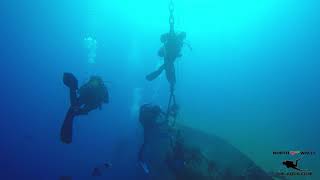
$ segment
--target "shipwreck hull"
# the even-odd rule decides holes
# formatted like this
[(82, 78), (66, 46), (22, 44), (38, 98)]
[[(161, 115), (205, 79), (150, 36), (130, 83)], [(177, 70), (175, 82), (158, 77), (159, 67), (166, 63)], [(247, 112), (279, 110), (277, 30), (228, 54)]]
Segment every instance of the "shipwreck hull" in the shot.
[[(234, 180), (271, 180), (272, 178), (243, 153), (233, 146), (224, 140), (214, 135), (205, 133), (201, 131), (182, 125), (178, 125), (173, 129), (168, 127), (164, 127), (147, 135), (148, 139), (143, 152), (144, 161), (147, 166), (146, 176), (153, 180)], [(175, 161), (173, 157), (173, 146), (178, 134), (181, 140), (182, 139), (184, 150), (184, 161)]]

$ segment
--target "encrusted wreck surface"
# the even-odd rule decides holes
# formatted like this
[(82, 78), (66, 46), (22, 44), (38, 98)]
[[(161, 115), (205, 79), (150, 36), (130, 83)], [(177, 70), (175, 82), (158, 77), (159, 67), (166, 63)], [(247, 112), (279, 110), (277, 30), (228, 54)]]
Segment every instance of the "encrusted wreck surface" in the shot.
[(272, 178), (259, 167), (250, 159), (236, 148), (224, 140), (214, 135), (205, 133), (199, 130), (194, 129), (181, 125), (177, 125), (174, 129), (167, 127), (163, 127), (147, 135), (147, 142), (143, 155), (148, 171), (147, 175), (152, 179), (157, 180), (258, 180), (271, 180)]

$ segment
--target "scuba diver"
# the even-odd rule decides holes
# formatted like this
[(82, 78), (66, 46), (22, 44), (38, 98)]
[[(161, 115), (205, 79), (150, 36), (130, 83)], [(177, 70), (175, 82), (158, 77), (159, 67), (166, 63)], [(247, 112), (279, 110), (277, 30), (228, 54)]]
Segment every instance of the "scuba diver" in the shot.
[(109, 103), (109, 96), (108, 91), (102, 79), (98, 76), (92, 76), (88, 82), (83, 85), (78, 90), (78, 81), (74, 75), (70, 73), (64, 73), (63, 80), (64, 84), (69, 87), (70, 95), (70, 106), (68, 111), (66, 115), (61, 129), (60, 138), (63, 143), (70, 144), (72, 141), (72, 133), (73, 121), (74, 117), (81, 115), (87, 115), (91, 111), (97, 109), (101, 109), (103, 103)]
[(150, 104), (145, 104), (140, 107), (139, 118), (139, 120), (144, 130), (144, 139), (143, 143), (140, 148), (138, 154), (138, 161), (139, 163), (146, 173), (149, 173), (149, 170), (146, 164), (144, 163), (143, 154), (146, 144), (148, 144), (151, 140), (149, 136), (155, 132), (159, 132), (159, 128), (162, 126), (167, 124), (167, 122), (164, 117), (165, 117), (165, 113), (163, 112), (159, 106)]
[[(166, 113), (162, 111), (160, 107), (158, 105), (146, 104), (145, 104), (140, 107), (139, 117), (139, 121), (141, 124), (144, 130), (144, 138), (143, 143), (140, 148), (138, 154), (138, 160), (139, 164), (148, 175), (149, 173), (149, 169), (146, 163), (145, 163), (143, 155), (144, 151), (146, 145), (153, 141), (152, 137), (156, 137), (159, 135), (162, 137), (168, 137), (172, 140), (173, 137), (170, 134), (171, 131), (174, 130), (173, 128), (179, 109), (178, 105), (172, 105)], [(182, 151), (177, 150), (180, 148), (174, 148), (178, 151), (175, 151), (177, 156), (177, 154)], [(178, 145), (178, 140), (176, 144), (177, 145)], [(180, 137), (179, 134), (178, 137)]]
[(174, 63), (176, 59), (182, 56), (181, 52), (182, 46), (183, 48), (185, 37), (186, 39), (186, 34), (185, 32), (175, 33), (174, 31), (170, 31), (169, 33), (162, 34), (160, 38), (160, 39), (163, 44), (163, 46), (159, 49), (158, 54), (160, 57), (164, 59), (164, 62), (162, 66), (161, 66), (155, 71), (146, 76), (147, 81), (151, 81), (155, 79), (161, 74), (163, 70), (165, 70), (167, 79), (171, 86), (174, 86), (176, 81)]
[(289, 160), (283, 161), (283, 165), (284, 165), (288, 168), (290, 168), (295, 169), (299, 171), (304, 171), (302, 170), (296, 167), (298, 167), (298, 161), (302, 158), (298, 159), (295, 161), (295, 163), (292, 161), (287, 161)]
[(170, 84), (171, 88), (173, 88), (176, 82), (175, 71), (174, 63), (176, 59), (182, 56), (181, 51), (182, 48), (184, 44), (189, 45), (187, 46), (191, 49), (190, 45), (184, 42), (186, 38), (186, 33), (184, 32), (176, 33), (174, 29), (174, 24), (175, 22), (173, 14), (174, 10), (173, 0), (171, 0), (169, 6), (169, 14), (170, 12), (169, 21), (170, 29), (169, 33), (162, 34), (160, 37), (160, 40), (163, 45), (159, 50), (158, 53), (159, 56), (164, 59), (164, 62), (162, 66), (161, 66), (155, 71), (147, 75), (146, 78), (149, 82), (155, 79), (161, 74), (163, 70), (165, 70), (167, 79)]

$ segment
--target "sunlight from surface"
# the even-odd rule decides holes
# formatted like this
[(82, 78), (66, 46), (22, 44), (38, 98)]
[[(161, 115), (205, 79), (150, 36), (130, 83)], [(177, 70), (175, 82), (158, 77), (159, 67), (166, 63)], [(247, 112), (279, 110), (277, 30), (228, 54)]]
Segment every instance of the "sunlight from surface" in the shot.
[[(244, 0), (240, 1), (236, 0), (228, 0), (224, 1), (220, 0), (216, 1), (208, 0), (175, 0), (175, 15), (177, 28), (186, 30), (190, 32), (202, 33), (227, 31), (226, 32), (238, 33), (254, 25), (261, 23), (267, 18), (274, 17), (279, 8), (281, 2), (273, 0)], [(114, 1), (98, 0), (90, 1), (90, 6), (95, 15), (92, 20), (101, 25), (108, 18), (113, 18), (119, 20), (124, 20), (137, 27), (138, 28), (148, 29), (151, 31), (167, 28), (168, 12), (168, 1), (156, 1), (138, 0), (134, 1), (124, 0)]]

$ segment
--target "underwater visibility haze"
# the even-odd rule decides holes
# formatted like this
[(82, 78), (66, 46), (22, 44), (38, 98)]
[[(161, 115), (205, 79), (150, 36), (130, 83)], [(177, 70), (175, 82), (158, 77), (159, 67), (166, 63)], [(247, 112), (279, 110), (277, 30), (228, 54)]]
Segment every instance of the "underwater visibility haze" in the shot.
[[(291, 179), (320, 180), (319, 137), (320, 123), (320, 2), (316, 0), (155, 0), (80, 0), (76, 1), (52, 0), (7, 1), (0, 1), (0, 59), (1, 65), (0, 78), (1, 82), (0, 139), (0, 180), (57, 180), (68, 179), (153, 180), (272, 179)], [(156, 124), (148, 124), (151, 118)], [(160, 126), (151, 130), (146, 127)]]

